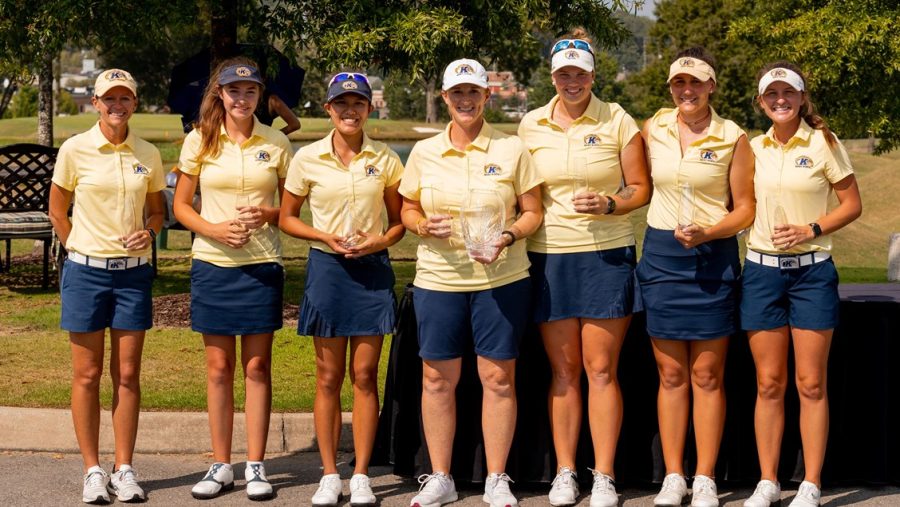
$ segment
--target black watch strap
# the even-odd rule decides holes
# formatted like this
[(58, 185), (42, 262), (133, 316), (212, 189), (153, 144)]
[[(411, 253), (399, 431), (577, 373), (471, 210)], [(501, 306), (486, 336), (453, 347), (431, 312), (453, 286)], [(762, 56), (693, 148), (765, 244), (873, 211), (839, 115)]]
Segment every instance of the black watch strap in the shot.
[(509, 230), (505, 230), (501, 232), (501, 235), (505, 235), (509, 237), (511, 242), (507, 245), (510, 246), (516, 242), (517, 238), (515, 234)]
[(146, 229), (150, 236), (151, 240), (155, 240), (157, 236), (157, 233), (152, 228), (148, 228)]
[(819, 224), (814, 222), (809, 224), (808, 224), (811, 228), (815, 238), (819, 238), (822, 234), (822, 230)]
[(614, 213), (616, 209), (617, 205), (615, 199), (609, 196), (606, 196), (608, 203), (607, 201), (607, 206), (606, 213), (604, 213), (608, 215)]

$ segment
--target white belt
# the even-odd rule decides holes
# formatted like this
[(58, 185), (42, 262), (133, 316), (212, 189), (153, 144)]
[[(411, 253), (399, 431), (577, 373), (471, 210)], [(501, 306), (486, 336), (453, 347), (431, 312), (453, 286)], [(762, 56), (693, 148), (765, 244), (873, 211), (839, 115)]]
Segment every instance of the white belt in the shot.
[(109, 270), (122, 270), (129, 269), (143, 265), (148, 264), (148, 259), (146, 256), (138, 257), (103, 258), (99, 257), (92, 257), (83, 255), (73, 251), (68, 253), (67, 259), (79, 264), (86, 265), (91, 267)]
[(761, 253), (751, 250), (747, 250), (746, 256), (746, 260), (751, 262), (769, 267), (779, 268), (783, 270), (792, 269), (796, 269), (828, 260), (831, 256), (826, 252), (813, 252), (795, 255), (770, 255)]

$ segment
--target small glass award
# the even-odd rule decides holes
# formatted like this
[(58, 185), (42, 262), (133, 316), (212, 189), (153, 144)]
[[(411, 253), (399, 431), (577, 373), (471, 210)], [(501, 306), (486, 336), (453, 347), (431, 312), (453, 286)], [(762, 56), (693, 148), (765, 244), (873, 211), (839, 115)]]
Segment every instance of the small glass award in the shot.
[(694, 223), (695, 206), (694, 195), (694, 187), (689, 183), (686, 182), (678, 184), (679, 194), (680, 195), (678, 213), (678, 227), (682, 229)]
[(505, 222), (505, 208), (499, 193), (495, 190), (472, 189), (469, 193), (460, 214), (463, 237), (469, 258), (491, 258), (497, 253), (496, 243), (500, 238)]

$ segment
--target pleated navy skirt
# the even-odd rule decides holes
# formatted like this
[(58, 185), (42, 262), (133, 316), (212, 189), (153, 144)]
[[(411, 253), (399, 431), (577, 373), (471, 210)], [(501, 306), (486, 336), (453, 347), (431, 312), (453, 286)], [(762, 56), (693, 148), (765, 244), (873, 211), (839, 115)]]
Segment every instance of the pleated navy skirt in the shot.
[(316, 249), (310, 249), (307, 265), (305, 288), (299, 311), (298, 334), (305, 336), (326, 337), (375, 336), (391, 333), (394, 327), (396, 300), (393, 288), (396, 281), (386, 249), (357, 259), (347, 259), (343, 255), (326, 253)]
[(650, 337), (681, 340), (698, 340), (718, 338), (730, 335), (737, 330), (738, 301), (740, 284), (740, 265), (738, 244), (735, 237), (714, 240), (687, 250), (674, 238), (674, 232), (670, 230), (661, 230), (648, 227), (644, 240), (642, 255), (635, 272), (639, 287), (639, 292), (646, 314), (647, 330)]

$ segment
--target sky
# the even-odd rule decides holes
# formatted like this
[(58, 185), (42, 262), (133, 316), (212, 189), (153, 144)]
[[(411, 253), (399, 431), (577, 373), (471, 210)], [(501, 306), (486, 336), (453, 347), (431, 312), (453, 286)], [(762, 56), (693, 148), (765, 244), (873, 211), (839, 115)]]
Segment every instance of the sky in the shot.
[(638, 10), (637, 15), (644, 16), (652, 18), (654, 17), (653, 13), (657, 0), (645, 0), (642, 9)]

